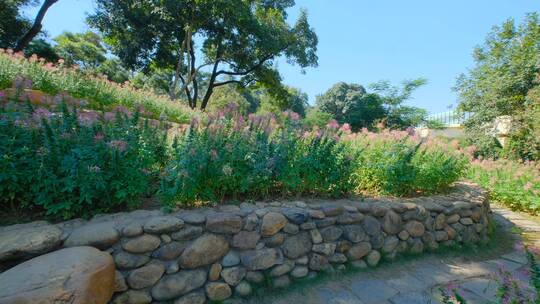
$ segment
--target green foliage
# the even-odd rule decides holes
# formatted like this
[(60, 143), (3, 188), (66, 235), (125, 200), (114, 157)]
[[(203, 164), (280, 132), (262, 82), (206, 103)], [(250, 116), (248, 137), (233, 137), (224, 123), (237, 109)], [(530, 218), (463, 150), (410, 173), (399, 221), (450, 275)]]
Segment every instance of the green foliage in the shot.
[(308, 105), (308, 98), (307, 94), (303, 92), (296, 88), (285, 86), (287, 92), (286, 96), (281, 99), (276, 99), (265, 90), (260, 90), (260, 93), (255, 95), (259, 100), (259, 105), (258, 112), (265, 113), (272, 113), (278, 116), (281, 112), (288, 111), (292, 111), (298, 114), (303, 118), (306, 116), (306, 109)]
[(106, 59), (106, 50), (101, 40), (101, 37), (95, 33), (89, 31), (84, 33), (75, 33), (65, 32), (54, 39), (57, 44), (55, 45), (55, 49), (58, 55), (65, 60), (66, 65), (78, 65), (85, 69), (94, 69), (101, 65)]
[(370, 85), (370, 89), (374, 92), (367, 92), (363, 86), (356, 84), (349, 84), (341, 82), (336, 84), (322, 95), (317, 96), (316, 104), (319, 110), (331, 114), (339, 123), (349, 123), (354, 131), (363, 128), (373, 129), (375, 122), (383, 121), (390, 129), (404, 129), (412, 126), (416, 126), (425, 121), (427, 114), (425, 110), (419, 108), (401, 105), (403, 102), (411, 98), (413, 91), (427, 82), (423, 79), (414, 79), (416, 80), (404, 81), (402, 88), (393, 86), (387, 81), (383, 81)]
[(149, 126), (148, 121), (140, 121), (138, 113), (130, 114), (119, 110), (112, 118), (108, 115), (85, 111), (78, 112), (75, 108), (68, 109), (66, 104), (59, 105), (62, 113), (53, 114), (44, 108), (22, 107), (18, 104), (9, 103), (2, 105), (0, 124), (0, 173), (0, 205), (4, 208), (12, 208), (28, 210), (43, 209), (49, 217), (67, 219), (77, 216), (89, 216), (97, 213), (113, 211), (121, 208), (137, 206), (142, 196), (151, 194), (155, 189), (160, 170), (166, 159), (166, 133), (157, 128)]
[[(178, 70), (183, 76), (180, 83), (192, 109), (199, 105), (199, 91), (206, 91), (202, 96), (201, 109), (205, 109), (214, 89), (232, 82), (244, 87), (256, 82), (265, 87), (272, 96), (279, 98), (287, 95), (286, 89), (281, 84), (281, 76), (272, 63), (279, 56), (285, 57), (289, 63), (296, 64), (302, 69), (317, 65), (317, 37), (307, 20), (307, 15), (303, 10), (293, 26), (287, 22), (287, 10), (296, 4), (292, 0), (256, 1), (229, 0), (171, 1), (146, 2), (133, 4), (126, 0), (98, 0), (95, 14), (89, 17), (89, 23), (103, 33), (107, 43), (126, 66), (136, 69), (164, 68), (173, 71)], [(208, 77), (205, 86), (199, 83), (196, 76), (202, 66), (207, 66)], [(192, 82), (187, 82), (187, 78), (193, 78)]]
[(35, 54), (39, 58), (44, 58), (47, 62), (51, 62), (56, 63), (60, 58), (56, 52), (53, 46), (44, 39), (39, 38), (31, 41), (27, 47), (25, 48), (24, 53), (26, 57), (30, 57)]
[(146, 116), (154, 118), (165, 117), (172, 122), (187, 122), (193, 112), (179, 102), (175, 102), (164, 96), (158, 96), (149, 92), (136, 90), (129, 85), (120, 85), (100, 78), (94, 77), (89, 73), (59, 65), (46, 64), (35, 60), (26, 60), (22, 55), (9, 53), (0, 49), (0, 90), (11, 87), (16, 78), (22, 76), (32, 80), (33, 88), (52, 95), (65, 92), (76, 98), (85, 99), (88, 103), (88, 107), (96, 110), (111, 109), (120, 104), (133, 110), (140, 109), (144, 110)]
[(378, 134), (365, 131), (354, 136), (351, 142), (352, 147), (359, 152), (358, 166), (354, 174), (355, 182), (359, 191), (371, 193), (396, 195), (401, 196), (414, 194), (419, 192), (424, 193), (434, 193), (447, 187), (461, 177), (465, 169), (466, 159), (457, 153), (450, 150), (447, 145), (432, 141), (422, 142), (415, 136), (410, 136), (407, 132), (384, 130)]
[(303, 122), (306, 126), (308, 129), (312, 129), (314, 127), (322, 128), (326, 126), (333, 118), (333, 116), (329, 113), (318, 110), (320, 109), (314, 108), (310, 108), (307, 112), (306, 117), (303, 121)]
[(94, 71), (95, 72), (106, 76), (108, 80), (121, 84), (126, 82), (130, 80), (130, 73), (127, 69), (123, 67), (122, 63), (116, 58), (110, 58), (112, 59), (107, 59), (98, 66)]
[(21, 14), (24, 7), (38, 4), (39, 2), (35, 0), (4, 0), (0, 2), (0, 48), (14, 48), (17, 42), (28, 30), (31, 26), (31, 21)]
[(349, 178), (352, 166), (344, 147), (331, 133), (299, 135), (299, 126), (298, 117), (293, 115), (281, 118), (285, 124), (277, 125), (273, 115), (251, 115), (247, 121), (230, 105), (225, 113), (210, 117), (202, 122), (195, 121), (184, 135), (176, 139), (174, 157), (165, 170), (161, 188), (161, 196), (168, 206), (172, 206), (177, 203), (183, 204), (201, 201), (219, 201), (229, 197), (237, 198), (241, 197), (262, 198), (271, 195), (297, 195), (306, 194), (335, 196), (347, 193), (351, 190)]
[(540, 56), (540, 23), (538, 13), (528, 14), (521, 25), (517, 26), (511, 18), (500, 26), (494, 27), (482, 46), (478, 47), (474, 53), (475, 67), (468, 73), (460, 76), (456, 85), (456, 91), (460, 94), (460, 109), (474, 114), (465, 125), (470, 141), (479, 149), (479, 153), (487, 156), (498, 155), (501, 151), (500, 147), (493, 144), (493, 123), (496, 117), (504, 115), (511, 115), (513, 122), (509, 147), (506, 152), (509, 156), (525, 159), (540, 159), (540, 140), (538, 136), (538, 116), (535, 114), (538, 108), (538, 95), (534, 92), (539, 90)]
[(503, 159), (498, 160), (475, 160), (468, 171), (468, 177), (489, 190), (491, 199), (505, 205), (514, 210), (525, 211), (534, 214), (540, 214), (540, 164), (533, 162), (529, 162), (521, 163)]

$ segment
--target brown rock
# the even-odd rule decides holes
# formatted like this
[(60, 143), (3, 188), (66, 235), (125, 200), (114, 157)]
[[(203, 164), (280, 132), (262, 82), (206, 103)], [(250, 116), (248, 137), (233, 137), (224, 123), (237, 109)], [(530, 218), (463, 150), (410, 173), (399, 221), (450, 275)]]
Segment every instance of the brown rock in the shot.
[(150, 252), (158, 248), (161, 242), (160, 238), (156, 236), (148, 234), (145, 234), (138, 237), (129, 240), (122, 244), (122, 248), (126, 251), (132, 253), (143, 253)]
[(274, 212), (270, 212), (266, 214), (265, 214), (263, 218), (261, 229), (261, 232), (262, 236), (271, 236), (275, 234), (281, 230), (287, 223), (287, 218), (286, 220), (285, 216), (280, 213)]
[(216, 214), (211, 214), (207, 216), (206, 221), (206, 229), (211, 232), (223, 234), (234, 234), (239, 232), (242, 228), (243, 223), (241, 218), (237, 215), (230, 213), (214, 213)]
[(120, 233), (115, 229), (113, 223), (98, 223), (83, 226), (76, 229), (71, 233), (64, 243), (64, 247), (89, 246), (95, 247), (101, 249), (105, 249), (109, 247), (118, 241), (120, 237)]
[(162, 276), (165, 271), (164, 266), (159, 264), (150, 264), (143, 267), (133, 270), (129, 275), (127, 279), (129, 286), (134, 289), (141, 289), (153, 286)]
[(48, 252), (57, 247), (61, 242), (62, 231), (58, 228), (52, 225), (44, 225), (46, 226), (32, 227), (32, 226), (21, 229), (11, 230), (0, 233), (0, 261), (33, 256)]
[(241, 231), (233, 237), (232, 243), (232, 247), (242, 250), (254, 249), (256, 246), (260, 238), (260, 235), (255, 231), (247, 232), (249, 231)]
[(351, 247), (347, 253), (348, 258), (352, 260), (358, 260), (362, 258), (368, 254), (371, 250), (372, 248), (370, 243), (368, 242), (361, 242)]
[(210, 234), (206, 234), (197, 239), (186, 248), (181, 255), (179, 261), (180, 265), (184, 268), (191, 269), (211, 264), (219, 260), (228, 252), (229, 248), (228, 242), (221, 236)]
[(214, 263), (210, 268), (208, 276), (208, 279), (211, 281), (216, 281), (219, 279), (221, 271), (222, 271), (222, 265), (218, 263)]
[(62, 249), (30, 260), (16, 266), (0, 274), (0, 303), (4, 304), (19, 303), (69, 303), (73, 304), (100, 303), (106, 303), (111, 299), (115, 285), (115, 269), (113, 259), (109, 254), (92, 247), (75, 247)]
[(424, 234), (425, 230), (425, 226), (420, 222), (416, 221), (409, 221), (405, 226), (405, 228), (410, 235), (410, 236), (415, 237), (420, 237)]
[(211, 282), (206, 285), (206, 293), (209, 299), (213, 301), (222, 301), (232, 296), (232, 291), (229, 285), (225, 283), (223, 283)]

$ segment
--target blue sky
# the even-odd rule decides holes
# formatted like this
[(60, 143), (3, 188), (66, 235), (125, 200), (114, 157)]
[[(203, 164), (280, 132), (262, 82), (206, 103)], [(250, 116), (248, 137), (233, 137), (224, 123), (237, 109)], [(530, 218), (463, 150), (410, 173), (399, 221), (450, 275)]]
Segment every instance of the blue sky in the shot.
[[(297, 5), (291, 12), (291, 20), (295, 17), (300, 6), (307, 9), (310, 21), (319, 36), (319, 67), (302, 74), (298, 67), (289, 66), (283, 61), (278, 65), (286, 83), (307, 92), (313, 104), (316, 95), (323, 93), (335, 83), (341, 81), (359, 83), (364, 85), (385, 79), (397, 84), (406, 79), (421, 77), (428, 79), (429, 84), (418, 90), (409, 104), (422, 107), (433, 113), (446, 111), (448, 106), (457, 103), (457, 96), (452, 90), (456, 77), (474, 65), (471, 54), (474, 47), (482, 42), (493, 26), (511, 17), (520, 22), (527, 12), (540, 12), (540, 1), (535, 0), (379, 0), (297, 0)], [(82, 31), (88, 29), (84, 22), (87, 13), (92, 12), (94, 5), (91, 0), (60, 0), (48, 13), (44, 21), (44, 28), (53, 37), (64, 31)], [(29, 10), (32, 17), (36, 10)]]

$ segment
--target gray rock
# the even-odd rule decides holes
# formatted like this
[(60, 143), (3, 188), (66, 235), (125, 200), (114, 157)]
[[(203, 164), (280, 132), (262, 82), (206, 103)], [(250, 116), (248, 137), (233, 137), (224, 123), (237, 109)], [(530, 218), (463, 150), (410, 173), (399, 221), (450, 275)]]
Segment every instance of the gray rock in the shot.
[(164, 274), (165, 270), (164, 266), (159, 264), (150, 264), (137, 269), (136, 269), (131, 272), (127, 278), (128, 285), (134, 289), (142, 289), (153, 286), (162, 276)]
[(122, 229), (122, 234), (127, 237), (134, 237), (142, 234), (143, 232), (142, 226), (140, 223), (134, 222), (126, 226)]
[(290, 276), (296, 279), (297, 279), (305, 277), (308, 275), (309, 271), (308, 267), (302, 266), (297, 266), (291, 271)]
[(114, 260), (117, 268), (120, 269), (131, 269), (140, 267), (144, 265), (150, 261), (150, 257), (146, 255), (133, 254), (121, 251), (115, 255), (114, 256)]
[(402, 229), (403, 227), (403, 223), (401, 218), (398, 214), (391, 210), (390, 210), (388, 211), (387, 211), (383, 218), (383, 222), (382, 226), (384, 231), (388, 234), (395, 234), (399, 233)]
[(381, 254), (378, 251), (374, 250), (367, 255), (366, 260), (367, 264), (372, 267), (373, 267), (377, 266), (381, 258)]
[(239, 254), (235, 251), (229, 251), (223, 258), (221, 263), (223, 266), (224, 267), (229, 267), (238, 265), (240, 262), (240, 258)]
[(360, 213), (356, 212), (345, 212), (343, 213), (337, 217), (337, 223), (341, 225), (347, 225), (352, 224), (359, 223), (364, 219), (364, 215)]
[(158, 248), (161, 242), (160, 238), (156, 236), (148, 234), (144, 234), (142, 235), (128, 240), (122, 244), (122, 248), (126, 251), (132, 253), (143, 253), (150, 252)]
[(299, 225), (305, 222), (309, 219), (309, 215), (307, 211), (305, 209), (297, 208), (284, 208), (283, 207), (282, 212), (289, 221), (295, 224)]
[(381, 232), (380, 234), (373, 236), (370, 237), (370, 242), (372, 246), (372, 248), (377, 249), (379, 249), (383, 247), (385, 239), (383, 234)]
[(385, 216), (385, 215), (388, 210), (388, 208), (384, 206), (378, 205), (373, 205), (371, 209), (371, 213), (375, 216), (377, 217), (381, 217)]
[(337, 221), (337, 218), (335, 217), (330, 217), (326, 218), (318, 220), (315, 221), (317, 228), (322, 228), (334, 225)]
[(372, 247), (370, 243), (366, 242), (361, 242), (357, 244), (356, 244), (351, 247), (347, 253), (348, 258), (352, 260), (358, 260), (362, 258), (368, 254), (371, 251)]
[(407, 240), (410, 236), (410, 234), (405, 230), (401, 231), (398, 235), (399, 239), (404, 241)]
[(321, 210), (327, 217), (336, 216), (341, 214), (344, 212), (344, 208), (342, 206), (336, 205), (326, 205), (321, 208)]
[(249, 231), (254, 231), (258, 224), (258, 218), (255, 214), (251, 214), (245, 218), (244, 230)]
[(332, 243), (324, 243), (322, 244), (317, 244), (313, 245), (312, 250), (314, 252), (322, 254), (326, 256), (330, 256), (330, 255), (334, 254), (336, 248), (336, 244)]
[(136, 290), (129, 290), (127, 291), (119, 294), (115, 297), (111, 303), (114, 304), (148, 304), (152, 302), (152, 298), (150, 294), (146, 291)]
[(451, 224), (456, 223), (460, 220), (460, 215), (458, 214), (452, 214), (454, 215), (447, 216), (446, 221), (447, 224)]
[(170, 243), (172, 240), (172, 238), (168, 235), (166, 234), (162, 234), (160, 237), (161, 241), (166, 244)]
[(340, 253), (344, 253), (348, 251), (352, 246), (352, 244), (350, 241), (346, 240), (341, 240), (337, 242), (336, 251)]
[(247, 297), (252, 294), (252, 289), (250, 284), (244, 281), (241, 281), (235, 288), (235, 294), (240, 297)]
[(324, 242), (333, 242), (339, 239), (343, 233), (343, 232), (344, 231), (337, 227), (333, 226), (329, 227), (327, 227), (320, 230), (320, 232), (323, 238)]
[(235, 286), (243, 280), (246, 274), (246, 269), (242, 267), (232, 267), (230, 268), (224, 268), (221, 272), (221, 276), (226, 283), (232, 286)]
[(229, 285), (225, 283), (213, 282), (206, 284), (205, 291), (206, 289), (206, 294), (211, 301), (222, 301), (231, 297), (232, 293), (232, 291)]
[(449, 237), (448, 238), (448, 233), (445, 231), (436, 231), (434, 235), (435, 235), (435, 240), (438, 242), (447, 241)]
[(410, 221), (405, 224), (405, 228), (410, 235), (410, 236), (415, 237), (420, 237), (424, 234), (425, 230), (425, 229), (424, 225), (420, 222), (416, 221), (412, 220), (414, 221)]
[(174, 304), (205, 304), (206, 302), (206, 297), (203, 291), (195, 291), (179, 298), (174, 301)]
[(322, 240), (322, 235), (320, 233), (317, 229), (313, 229), (309, 231), (310, 233), (311, 239), (312, 237), (312, 242), (315, 244), (322, 243), (323, 239)]
[(229, 248), (228, 242), (221, 236), (210, 234), (205, 234), (191, 243), (182, 253), (179, 260), (180, 265), (184, 268), (191, 269), (211, 264), (219, 260), (228, 252)]
[(367, 235), (361, 225), (348, 225), (342, 227), (344, 233), (344, 237), (348, 240), (354, 243), (357, 243), (368, 239)]
[(183, 227), (184, 221), (175, 217), (171, 216), (163, 216), (157, 217), (151, 219), (144, 224), (143, 228), (145, 232), (149, 233), (158, 234), (172, 232), (176, 231)]
[(461, 218), (459, 222), (462, 224), (467, 226), (472, 225), (474, 224), (473, 220), (470, 218)]
[(419, 239), (413, 238), (415, 239), (409, 239), (409, 248), (410, 252), (415, 254), (422, 253), (424, 249), (424, 245), (422, 241)]
[(232, 240), (232, 247), (242, 250), (255, 249), (256, 245), (260, 239), (260, 235), (255, 231), (240, 231), (238, 234), (234, 235), (233, 239)]
[(187, 211), (183, 212), (177, 216), (180, 218), (186, 223), (195, 225), (199, 225), (204, 224), (206, 220), (206, 216), (199, 211), (197, 210), (193, 210), (195, 211)]
[(388, 236), (384, 241), (383, 247), (382, 248), (382, 252), (385, 253), (390, 253), (394, 251), (398, 245), (399, 243), (399, 239), (395, 236)]
[(207, 276), (206, 271), (201, 269), (196, 270), (183, 270), (175, 274), (164, 276), (151, 290), (152, 296), (155, 300), (160, 301), (172, 300), (173, 299), (186, 294), (201, 287), (205, 284)]
[(328, 259), (330, 263), (336, 263), (340, 264), (345, 263), (347, 262), (347, 258), (344, 254), (340, 253), (335, 253), (328, 258)]
[(223, 234), (233, 234), (237, 233), (242, 229), (243, 223), (241, 218), (237, 215), (230, 213), (214, 213), (216, 214), (211, 214), (207, 216), (206, 221), (206, 229), (211, 232)]
[(177, 273), (180, 269), (180, 267), (177, 261), (174, 261), (167, 266), (166, 270), (166, 274), (172, 274)]
[(99, 223), (95, 224), (85, 225), (74, 230), (69, 236), (64, 243), (64, 247), (88, 246), (95, 247), (101, 249), (105, 249), (111, 246), (119, 240), (120, 236), (119, 232), (115, 229), (113, 223)]
[(295, 264), (294, 262), (290, 260), (286, 260), (283, 264), (274, 266), (270, 272), (270, 275), (273, 277), (278, 277), (288, 273), (294, 268)]
[(182, 229), (172, 234), (172, 239), (179, 241), (183, 241), (192, 240), (202, 235), (203, 231), (203, 228), (198, 226), (187, 226)]
[(283, 262), (283, 255), (281, 251), (277, 249), (271, 248), (265, 249), (248, 251), (241, 253), (241, 261), (244, 266), (249, 270), (265, 270), (275, 265), (282, 264)]
[(314, 253), (311, 257), (309, 263), (309, 269), (316, 271), (326, 270), (329, 265), (328, 259), (325, 256)]
[(377, 235), (381, 233), (381, 225), (378, 220), (371, 216), (365, 216), (365, 217), (362, 223), (362, 227), (367, 234), (371, 236)]
[(322, 219), (326, 217), (324, 213), (325, 212), (323, 212), (319, 210), (309, 210), (308, 213), (311, 218), (316, 219)]
[(299, 226), (294, 224), (288, 223), (283, 229), (284, 232), (290, 234), (296, 234), (300, 231)]
[(287, 257), (291, 259), (295, 259), (300, 257), (306, 254), (310, 251), (312, 247), (311, 236), (307, 232), (303, 232), (296, 235), (291, 236), (286, 239), (282, 247), (283, 251), (283, 254)]
[(152, 256), (161, 260), (170, 261), (168, 260), (173, 260), (179, 257), (183, 252), (187, 246), (187, 244), (173, 241), (173, 242), (164, 245), (153, 253)]
[(301, 257), (295, 260), (295, 263), (298, 265), (307, 265), (309, 261), (309, 258), (306, 256), (302, 256), (304, 257)]
[(446, 216), (442, 213), (441, 213), (436, 216), (434, 224), (434, 229), (439, 230), (443, 229), (446, 222)]
[(262, 221), (261, 232), (262, 236), (271, 236), (277, 233), (283, 228), (284, 228), (287, 223), (287, 220), (283, 214), (275, 212), (270, 212), (266, 214), (265, 214)]
[(365, 261), (363, 260), (358, 260), (351, 262), (351, 266), (354, 268), (358, 269), (362, 269), (367, 268), (367, 265)]
[(302, 230), (311, 230), (316, 228), (316, 226), (315, 222), (308, 222), (301, 224), (300, 227)]
[(29, 226), (21, 229), (9, 230), (0, 232), (0, 262), (12, 259), (31, 257), (51, 251), (58, 247), (61, 242), (62, 230), (52, 225), (44, 225), (39, 227)]

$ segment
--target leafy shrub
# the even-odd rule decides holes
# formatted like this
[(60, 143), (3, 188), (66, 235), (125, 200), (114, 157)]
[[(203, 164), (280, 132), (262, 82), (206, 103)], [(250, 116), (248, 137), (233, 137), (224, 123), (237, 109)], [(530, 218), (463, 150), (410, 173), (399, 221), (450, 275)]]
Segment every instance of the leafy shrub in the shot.
[(31, 209), (43, 209), (48, 216), (68, 218), (110, 211), (120, 207), (136, 206), (142, 195), (151, 194), (160, 170), (166, 159), (166, 134), (159, 129), (149, 125), (149, 121), (141, 122), (138, 113), (131, 114), (116, 111), (115, 117), (96, 112), (77, 111), (73, 106), (70, 110), (64, 102), (60, 107), (60, 112), (50, 112), (43, 108), (34, 108), (29, 104), (22, 108), (20, 104), (7, 103), (2, 105), (0, 120), (0, 203), (4, 207)]
[(22, 54), (16, 54), (0, 49), (0, 90), (11, 87), (16, 78), (23, 76), (33, 81), (33, 88), (52, 95), (65, 92), (76, 98), (88, 100), (88, 108), (99, 110), (109, 110), (117, 106), (122, 105), (132, 110), (144, 109), (145, 114), (152, 118), (156, 119), (165, 115), (168, 120), (175, 122), (188, 122), (193, 112), (180, 102), (175, 102), (165, 97), (155, 95), (151, 93), (135, 89), (128, 84), (118, 84), (101, 78), (97, 78), (83, 71), (71, 68), (67, 68), (60, 64), (56, 66), (34, 57), (26, 60)]
[(279, 195), (296, 195), (303, 194), (336, 195), (349, 192), (350, 160), (347, 155), (335, 132), (323, 131), (301, 133), (298, 114), (287, 112), (281, 124), (277, 124), (276, 119), (273, 115), (250, 115), (248, 120), (231, 108), (225, 112), (212, 115), (202, 122), (193, 121), (185, 134), (175, 140), (174, 158), (167, 167), (162, 181), (161, 192), (163, 199), (169, 206), (178, 203), (192, 203), (196, 201), (209, 201), (222, 200), (227, 197), (241, 197), (259, 198), (270, 194)]
[(358, 191), (372, 193), (396, 195), (400, 196), (414, 194), (418, 192), (433, 193), (443, 189), (459, 179), (463, 174), (466, 162), (466, 158), (456, 152), (452, 152), (448, 146), (430, 139), (423, 141), (415, 135), (410, 134), (406, 131), (394, 131), (384, 130), (379, 133), (373, 133), (364, 129), (361, 133), (349, 135), (350, 144), (359, 154), (358, 164), (354, 174), (355, 182)]
[(540, 214), (540, 164), (537, 162), (518, 162), (504, 159), (494, 160), (481, 160), (477, 159), (472, 162), (472, 166), (468, 169), (468, 177), (489, 190), (491, 199), (507, 206), (514, 210), (519, 210), (529, 212), (533, 214)]

